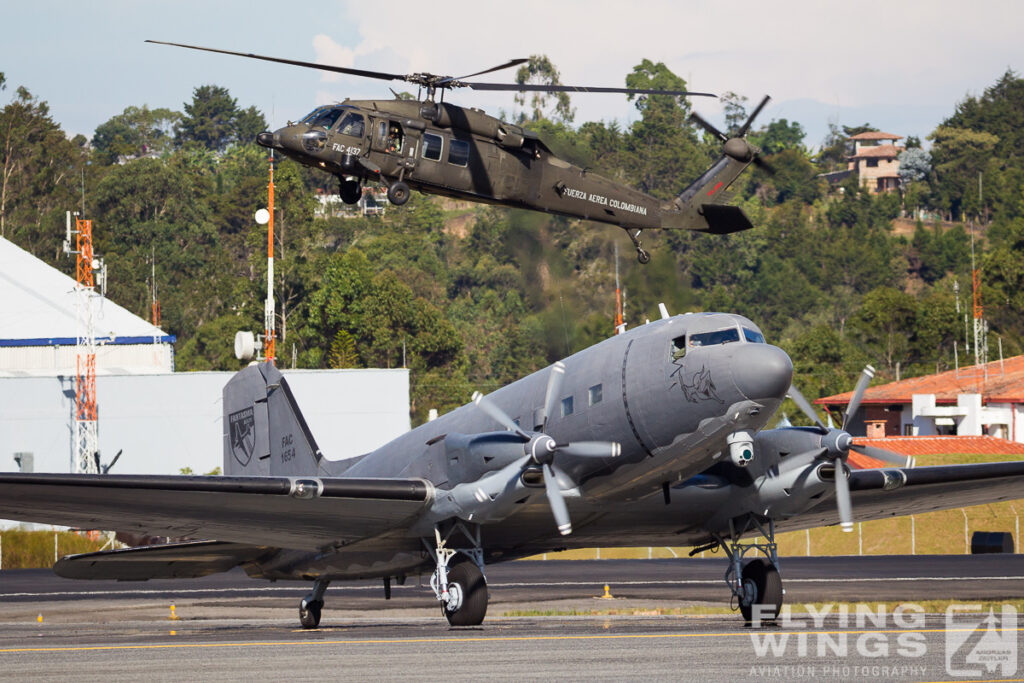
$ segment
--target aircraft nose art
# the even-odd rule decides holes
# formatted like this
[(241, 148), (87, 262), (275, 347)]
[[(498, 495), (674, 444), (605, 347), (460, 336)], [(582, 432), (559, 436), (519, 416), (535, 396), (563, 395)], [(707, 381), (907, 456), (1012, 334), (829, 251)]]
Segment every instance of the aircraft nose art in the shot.
[(780, 348), (766, 344), (744, 344), (735, 355), (732, 368), (733, 380), (739, 390), (747, 399), (757, 401), (768, 399), (778, 399), (784, 397), (790, 386), (793, 372), (792, 362), (788, 355)]

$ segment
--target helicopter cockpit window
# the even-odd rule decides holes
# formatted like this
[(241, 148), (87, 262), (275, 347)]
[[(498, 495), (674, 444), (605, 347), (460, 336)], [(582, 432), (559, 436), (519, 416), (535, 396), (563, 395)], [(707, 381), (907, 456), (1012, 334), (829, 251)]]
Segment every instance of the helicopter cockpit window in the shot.
[(337, 128), (337, 132), (343, 135), (358, 137), (362, 137), (364, 132), (364, 117), (360, 114), (350, 112), (343, 118)]
[(429, 133), (424, 133), (423, 138), (423, 157), (430, 160), (439, 161), (441, 157), (443, 145), (443, 137)]
[(754, 330), (747, 328), (743, 328), (743, 334), (746, 341), (752, 343), (766, 343), (763, 334)]
[(335, 108), (324, 111), (309, 124), (312, 126), (321, 126), (327, 129), (331, 128), (341, 115), (342, 111), (343, 110)]
[(465, 141), (452, 139), (449, 144), (448, 163), (453, 165), (462, 166), (467, 166), (470, 152), (470, 144)]
[(300, 122), (309, 125), (313, 125), (313, 122), (323, 115), (328, 108), (326, 107), (319, 107), (315, 109), (300, 121)]
[(738, 329), (734, 327), (709, 332), (689, 335), (689, 341), (688, 346), (692, 348), (718, 345), (740, 341), (739, 333)]

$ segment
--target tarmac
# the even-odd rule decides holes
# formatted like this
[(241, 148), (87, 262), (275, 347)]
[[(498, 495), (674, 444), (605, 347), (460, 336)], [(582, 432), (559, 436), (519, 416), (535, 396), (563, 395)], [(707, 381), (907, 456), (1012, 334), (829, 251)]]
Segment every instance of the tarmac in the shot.
[(781, 562), (790, 616), (772, 625), (747, 626), (733, 614), (679, 615), (669, 611), (720, 610), (728, 605), (724, 561), (692, 559), (519, 562), (487, 567), (491, 598), (487, 619), (479, 628), (449, 628), (428, 588), (411, 578), (386, 601), (376, 581), (330, 587), (320, 629), (298, 629), (297, 605), (309, 584), (254, 581), (237, 571), (201, 579), (134, 583), (69, 581), (44, 570), (0, 571), (0, 679), (171, 680), (260, 678), (378, 680), (557, 678), (566, 680), (623, 678), (733, 680), (741, 679), (840, 680), (875, 678), (910, 680), (1013, 676), (1018, 670), (1021, 635), (1007, 615), (998, 628), (1003, 649), (1013, 648), (1012, 658), (990, 670), (971, 656), (971, 648), (987, 643), (982, 613), (923, 614), (910, 607), (900, 618), (812, 605), (809, 617), (805, 603), (954, 599), (1003, 601), (1024, 599), (1024, 555), (786, 558)]

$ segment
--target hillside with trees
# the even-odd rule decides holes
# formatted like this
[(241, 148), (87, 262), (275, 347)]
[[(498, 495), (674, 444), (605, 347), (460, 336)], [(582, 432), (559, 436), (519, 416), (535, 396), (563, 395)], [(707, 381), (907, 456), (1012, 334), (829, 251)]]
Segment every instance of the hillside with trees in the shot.
[[(304, 368), (410, 367), (413, 421), (466, 402), (474, 389), (489, 391), (612, 334), (616, 244), (630, 327), (656, 316), (659, 301), (671, 311), (726, 310), (748, 316), (793, 357), (803, 392), (811, 397), (850, 389), (859, 368), (871, 361), (885, 379), (952, 368), (956, 339), (963, 354), (963, 319), (957, 315), (953, 284), (958, 281), (962, 306), (969, 298), (972, 241), (982, 276), (986, 315), (1007, 356), (1023, 352), (1024, 307), (1024, 81), (1009, 70), (981, 95), (950, 104), (950, 116), (928, 136), (930, 151), (911, 137), (901, 159), (901, 193), (873, 196), (851, 179), (830, 187), (818, 174), (845, 167), (849, 136), (872, 127), (835, 128), (815, 152), (798, 122), (771, 120), (750, 134), (776, 173), (751, 169), (733, 187), (732, 201), (746, 210), (756, 229), (722, 237), (668, 231), (644, 233), (653, 261), (641, 267), (619, 229), (530, 212), (460, 204), (420, 195), (380, 216), (324, 217), (317, 214), (317, 193), (334, 191), (334, 180), (284, 159), (276, 162), (276, 282), (280, 365)], [(251, 218), (266, 203), (267, 155), (251, 141), (268, 125), (260, 111), (239, 104), (224, 87), (200, 84), (179, 112), (134, 105), (97, 127), (92, 139), (68, 137), (28, 86), (7, 84), (0, 73), (0, 234), (68, 273), (74, 267), (60, 252), (65, 210), (83, 210), (95, 223), (97, 249), (109, 266), (108, 297), (148, 319), (153, 263), (166, 331), (177, 335), (178, 370), (239, 369), (231, 343), (236, 330), (262, 328), (265, 232)], [(574, 162), (663, 198), (675, 196), (718, 155), (718, 143), (688, 122), (689, 102), (664, 95), (633, 98), (639, 117), (631, 124), (575, 121), (569, 98), (523, 100), (515, 119), (537, 131), (552, 149)], [(663, 65), (645, 60), (623, 79), (628, 87), (685, 89), (687, 83)], [(557, 82), (557, 69), (538, 56), (517, 75), (525, 82)], [(729, 124), (745, 119), (749, 102), (729, 93), (725, 111)]]

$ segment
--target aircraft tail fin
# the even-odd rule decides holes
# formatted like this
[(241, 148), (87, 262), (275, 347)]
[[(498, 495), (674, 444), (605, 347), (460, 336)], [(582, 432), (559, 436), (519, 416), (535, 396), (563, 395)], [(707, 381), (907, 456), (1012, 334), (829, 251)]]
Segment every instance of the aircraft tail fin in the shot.
[(223, 389), (224, 475), (271, 476), (305, 476), (319, 474), (323, 456), (300, 410), (287, 381), (277, 368), (267, 362), (250, 366), (235, 374)]

